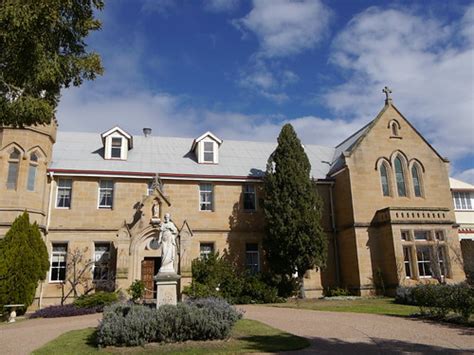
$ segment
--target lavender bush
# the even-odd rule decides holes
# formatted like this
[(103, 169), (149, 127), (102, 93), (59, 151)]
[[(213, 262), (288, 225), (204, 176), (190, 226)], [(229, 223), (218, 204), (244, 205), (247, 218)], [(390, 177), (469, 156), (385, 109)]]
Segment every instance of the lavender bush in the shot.
[(145, 306), (133, 305), (113, 305), (104, 309), (104, 316), (98, 328), (98, 345), (103, 346), (113, 345), (118, 346), (133, 346), (142, 345), (149, 342), (174, 342), (190, 340), (204, 340), (223, 339), (229, 336), (232, 328), (236, 321), (243, 315), (222, 299), (198, 299), (188, 302), (179, 304), (175, 306), (167, 305), (154, 309)]
[(49, 318), (66, 317), (77, 316), (96, 313), (96, 308), (80, 308), (70, 304), (67, 305), (51, 306), (37, 311), (32, 314), (29, 318)]

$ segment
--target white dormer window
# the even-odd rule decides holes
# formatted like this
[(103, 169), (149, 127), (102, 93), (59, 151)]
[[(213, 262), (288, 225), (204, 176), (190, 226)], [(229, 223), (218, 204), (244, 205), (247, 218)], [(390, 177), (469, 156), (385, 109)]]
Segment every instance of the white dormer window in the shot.
[(104, 146), (104, 158), (106, 159), (127, 160), (128, 150), (132, 149), (133, 141), (132, 136), (117, 126), (108, 131), (101, 134), (101, 136)]
[(219, 147), (223, 141), (216, 136), (210, 132), (206, 132), (206, 133), (194, 140), (192, 145), (191, 150), (195, 152), (198, 163), (211, 164), (218, 164), (219, 160)]

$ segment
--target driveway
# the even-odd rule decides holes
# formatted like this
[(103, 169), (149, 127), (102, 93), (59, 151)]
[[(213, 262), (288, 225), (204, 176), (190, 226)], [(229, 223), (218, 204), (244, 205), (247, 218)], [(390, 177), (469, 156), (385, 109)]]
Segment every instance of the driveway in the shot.
[(19, 321), (13, 324), (0, 324), (0, 354), (17, 355), (28, 354), (42, 346), (62, 334), (71, 330), (82, 329), (97, 326), (99, 321), (102, 317), (102, 313), (72, 317), (43, 319), (43, 318)]
[(474, 353), (474, 329), (435, 323), (405, 318), (366, 314), (329, 312), (258, 306), (241, 306), (245, 311), (245, 318), (257, 320), (290, 333), (307, 338), (311, 341), (311, 347), (299, 352), (327, 354), (338, 353), (363, 354), (396, 354), (408, 352), (425, 353)]

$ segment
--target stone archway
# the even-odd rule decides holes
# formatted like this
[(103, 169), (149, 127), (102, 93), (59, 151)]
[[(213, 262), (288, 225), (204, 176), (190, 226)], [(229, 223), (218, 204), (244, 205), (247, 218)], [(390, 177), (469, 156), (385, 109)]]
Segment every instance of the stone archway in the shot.
[(159, 249), (156, 245), (153, 245), (152, 241), (158, 239), (159, 229), (151, 225), (143, 230), (140, 234), (132, 238), (130, 245), (129, 253), (130, 257), (130, 278), (131, 282), (142, 279), (142, 263), (145, 258), (159, 258), (161, 255), (160, 247)]

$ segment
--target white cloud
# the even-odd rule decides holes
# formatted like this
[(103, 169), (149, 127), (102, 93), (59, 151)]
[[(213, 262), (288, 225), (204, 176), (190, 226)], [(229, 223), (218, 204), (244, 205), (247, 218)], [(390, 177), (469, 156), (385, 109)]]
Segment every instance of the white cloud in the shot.
[(474, 185), (474, 168), (471, 168), (454, 175), (454, 178), (460, 180)]
[(204, 0), (204, 8), (206, 11), (219, 13), (217, 12), (229, 12), (235, 10), (239, 5), (239, 0)]
[(250, 31), (256, 35), (260, 43), (260, 49), (259, 54), (267, 58), (276, 57), (284, 57), (300, 53), (302, 51), (315, 47), (321, 40), (327, 32), (331, 16), (331, 11), (319, 0), (301, 0), (297, 1), (285, 0), (254, 0), (252, 10), (243, 18), (233, 21), (235, 26), (245, 32)]
[(354, 17), (333, 42), (331, 62), (344, 73), (346, 82), (329, 90), (323, 97), (328, 106), (338, 114), (353, 117), (369, 119), (374, 116), (376, 108), (381, 106), (383, 98), (381, 90), (385, 85), (392, 87), (394, 102), (401, 112), (439, 149), (440, 153), (453, 159), (472, 154), (474, 147), (473, 133), (474, 129), (474, 54), (473, 41), (459, 41), (459, 38), (472, 31), (472, 13), (474, 6), (468, 9), (462, 21), (448, 24), (432, 18), (401, 9), (383, 9), (372, 7)]

